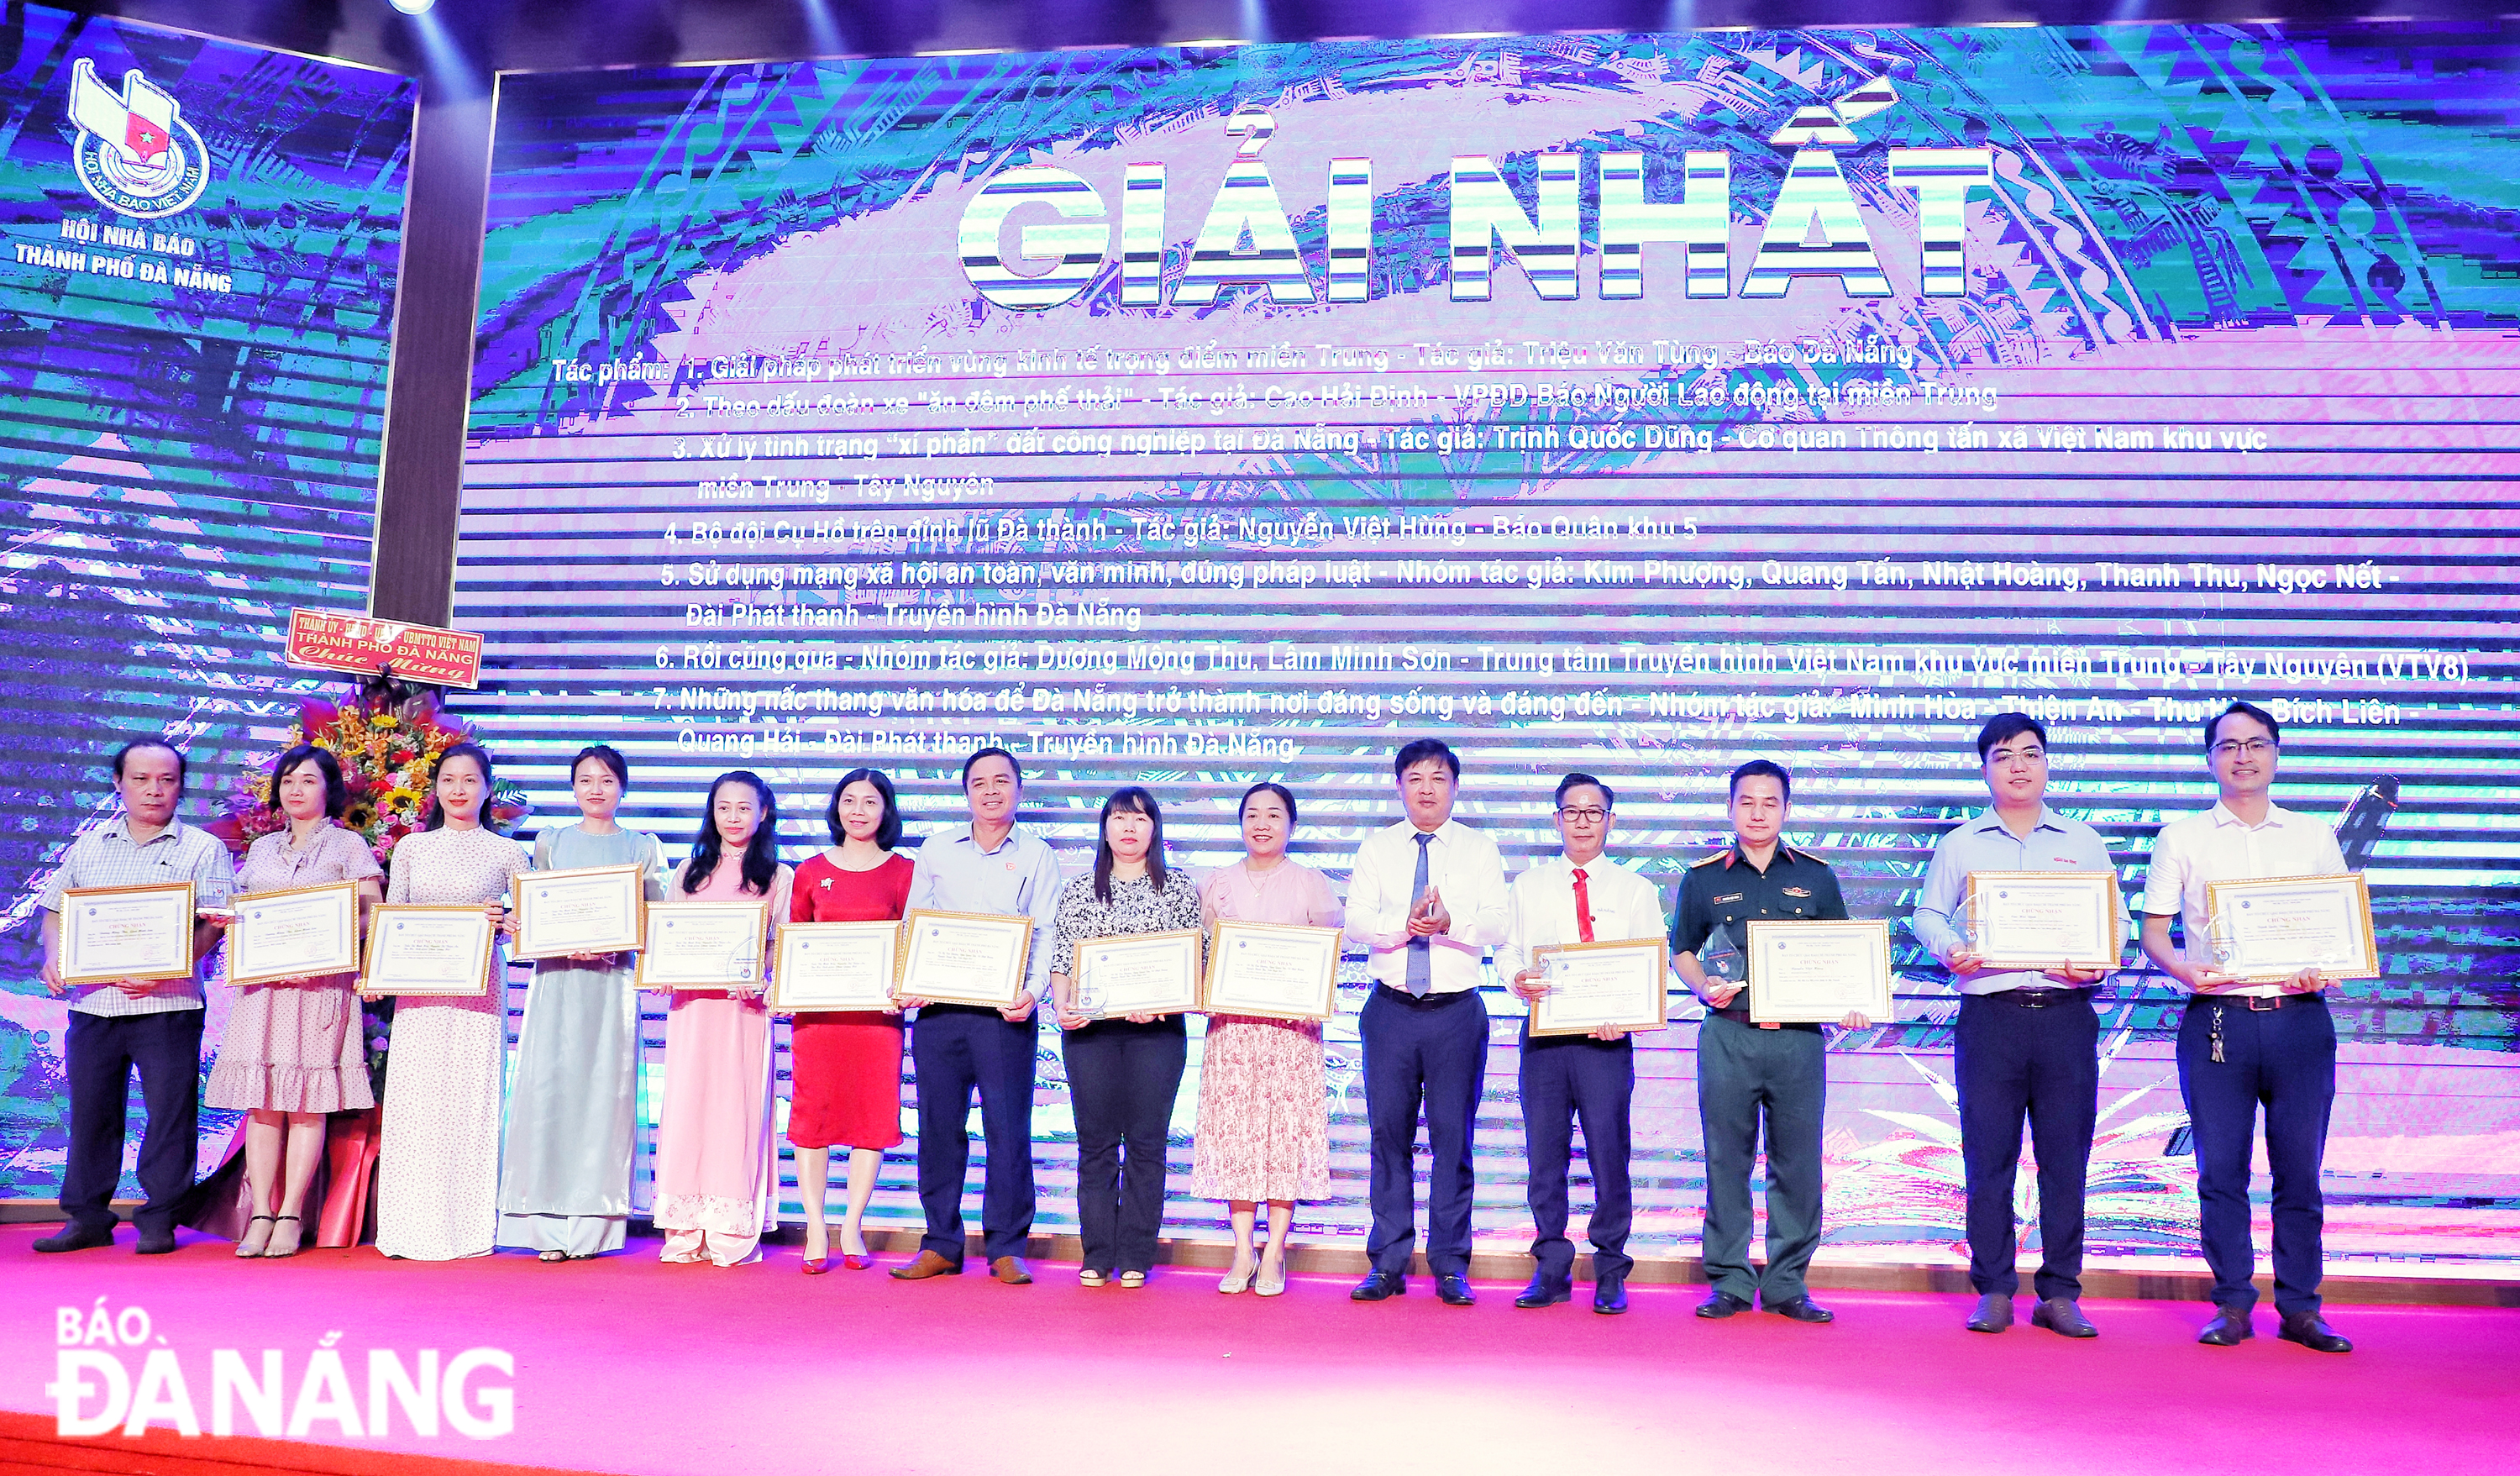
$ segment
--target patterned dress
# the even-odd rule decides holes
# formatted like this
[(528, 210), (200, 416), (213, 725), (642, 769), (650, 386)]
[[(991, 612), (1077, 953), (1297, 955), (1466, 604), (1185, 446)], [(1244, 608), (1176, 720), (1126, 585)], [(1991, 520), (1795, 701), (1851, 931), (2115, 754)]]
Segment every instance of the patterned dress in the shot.
[[(669, 1006), (664, 1084), (658, 1117), (653, 1223), (666, 1233), (662, 1259), (671, 1262), (712, 1261), (721, 1266), (737, 1266), (755, 1255), (759, 1234), (776, 1227), (770, 1021), (762, 996), (676, 990)], [(668, 901), (734, 901), (756, 895), (743, 889), (739, 856), (727, 856), (696, 893), (682, 889), (688, 862), (677, 868), (665, 891)], [(778, 868), (769, 898), (771, 918), (784, 917), (788, 911), (793, 872), (784, 865)]]
[[(215, 1108), (317, 1114), (374, 1106), (364, 1051), (356, 971), (294, 982), (244, 985), (235, 990), (218, 1051), (204, 1091), (204, 1103)], [(365, 841), (341, 827), (327, 822), (302, 848), (293, 847), (286, 830), (254, 840), (236, 877), (239, 902), (253, 893), (319, 886), (377, 877), (381, 872)]]
[[(1204, 1043), (1191, 1192), (1199, 1197), (1247, 1202), (1324, 1199), (1329, 1193), (1328, 1108), (1321, 1023), (1219, 1014), (1210, 1017)], [(1265, 872), (1252, 873), (1242, 862), (1212, 873), (1202, 891), (1202, 910), (1208, 917), (1335, 928), (1344, 915), (1322, 873), (1289, 860)]]
[[(507, 1014), (505, 953), (494, 948), (489, 990), (473, 998), (404, 997), (396, 1005), (388, 1052), (378, 1177), (378, 1249), (387, 1256), (417, 1260), (449, 1260), (488, 1254), (495, 1242)], [(392, 855), (387, 902), (394, 905), (478, 906), (498, 901), (529, 864), (519, 845), (486, 828), (417, 831), (398, 842)]]

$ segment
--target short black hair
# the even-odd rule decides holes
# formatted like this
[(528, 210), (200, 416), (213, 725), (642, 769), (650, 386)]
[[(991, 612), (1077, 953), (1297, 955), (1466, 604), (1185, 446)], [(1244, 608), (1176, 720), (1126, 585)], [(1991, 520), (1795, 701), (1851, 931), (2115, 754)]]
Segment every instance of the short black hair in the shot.
[(1282, 783), (1264, 781), (1253, 784), (1244, 792), (1238, 806), (1238, 825), (1246, 811), (1249, 800), (1256, 795), (1263, 793), (1274, 793), (1285, 807), (1290, 830), (1297, 822), (1298, 812), (1295, 798), (1289, 789)]
[(1611, 786), (1595, 776), (1580, 772), (1572, 772), (1561, 779), (1554, 791), (1552, 802), (1555, 807), (1563, 808), (1566, 794), (1572, 788), (1589, 785), (1598, 788), (1602, 796), (1604, 810), (1615, 810), (1615, 795)]
[(963, 767), (961, 783), (967, 789), (971, 769), (980, 761), (993, 756), (1005, 759), (1012, 770), (1017, 787), (1021, 788), (1024, 782), (1024, 775), (1020, 763), (1011, 751), (998, 745), (979, 748), (968, 757)]
[(268, 811), (282, 811), (280, 788), (281, 781), (302, 764), (313, 763), (325, 781), (325, 815), (337, 820), (345, 812), (347, 801), (347, 784), (337, 758), (332, 752), (318, 745), (301, 743), (285, 751), (275, 764), (266, 798)]
[(875, 838), (877, 844), (885, 851), (891, 851), (899, 844), (904, 828), (893, 784), (882, 772), (861, 767), (846, 774), (834, 784), (827, 809), (826, 819), (832, 845), (836, 847), (844, 843), (846, 837), (839, 811), (841, 796), (851, 783), (868, 782), (878, 791), (883, 803), (883, 814)]
[(2254, 720), (2265, 726), (2270, 740), (2280, 745), (2279, 727), (2274, 717), (2265, 709), (2245, 700), (2233, 700), (2226, 709), (2210, 718), (2205, 725), (2205, 744), (2209, 751), (2216, 742), (2219, 726), (2226, 719), (2232, 716), (2243, 716)]
[(1765, 759), (1753, 759), (1738, 766), (1730, 776), (1728, 791), (1728, 804), (1736, 797), (1739, 783), (1746, 778), (1766, 776), (1776, 779), (1780, 786), (1780, 800), (1790, 803), (1791, 782), (1788, 772), (1778, 764)]
[(142, 738), (122, 744), (113, 754), (112, 760), (112, 775), (117, 782), (123, 778), (126, 760), (134, 752), (152, 748), (162, 749), (174, 755), (178, 763), (178, 796), (182, 795), (188, 783), (188, 765), (184, 752), (167, 739), (160, 738)]
[(629, 766), (625, 756), (608, 744), (593, 744), (580, 749), (571, 761), (568, 772), (572, 785), (579, 766), (591, 759), (601, 762), (613, 773), (622, 789), (626, 792), (630, 786)]
[(1439, 758), (1445, 763), (1453, 779), (1458, 782), (1461, 770), (1460, 761), (1454, 751), (1440, 739), (1420, 738), (1405, 745), (1398, 750), (1393, 760), (1393, 770), (1396, 781), (1404, 777), (1410, 768), (1428, 759)]
[(1986, 762), (1989, 753), (1998, 744), (2025, 733), (2034, 734), (2043, 749), (2048, 744), (2048, 735), (2043, 725), (2029, 714), (2017, 711), (2010, 711), (1993, 715), (1982, 727), (1976, 738), (1977, 753), (1982, 765)]

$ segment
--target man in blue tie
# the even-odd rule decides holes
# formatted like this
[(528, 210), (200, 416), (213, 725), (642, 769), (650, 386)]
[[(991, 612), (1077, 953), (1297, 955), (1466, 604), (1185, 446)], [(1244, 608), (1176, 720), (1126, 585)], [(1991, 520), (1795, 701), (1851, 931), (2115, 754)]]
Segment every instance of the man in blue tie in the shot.
[(1374, 988), (1359, 1016), (1370, 1134), (1371, 1274), (1350, 1293), (1358, 1301), (1377, 1302), (1403, 1293), (1415, 1246), (1414, 1150), (1422, 1104), (1431, 1158), (1426, 1257), (1444, 1303), (1464, 1307), (1475, 1301), (1467, 1280), (1473, 1184), (1469, 1145), (1485, 1077), (1489, 1018), (1478, 994), (1485, 951), (1506, 940), (1510, 906), (1500, 854), (1492, 840), (1451, 819), (1460, 779), (1459, 759), (1443, 741), (1419, 738), (1397, 751), (1393, 768), (1406, 818), (1367, 838), (1353, 863), (1345, 921), (1348, 938), (1368, 950)]

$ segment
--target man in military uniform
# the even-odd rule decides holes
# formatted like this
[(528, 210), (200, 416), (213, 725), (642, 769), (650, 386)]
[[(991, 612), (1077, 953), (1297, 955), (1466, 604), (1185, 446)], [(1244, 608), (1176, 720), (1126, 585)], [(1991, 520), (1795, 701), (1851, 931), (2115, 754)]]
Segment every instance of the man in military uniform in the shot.
[[(1810, 1299), (1804, 1275), (1822, 1231), (1822, 1138), (1825, 1080), (1822, 1026), (1753, 1024), (1741, 993), (1741, 971), (1719, 961), (1737, 958), (1752, 920), (1834, 920), (1848, 917), (1834, 872), (1816, 857), (1781, 844), (1789, 810), (1790, 776), (1773, 761), (1751, 760), (1732, 772), (1729, 787), (1734, 844), (1693, 866), (1684, 880), (1671, 939), (1677, 970), (1709, 1008), (1698, 1041), (1698, 1091), (1708, 1190), (1701, 1252), (1712, 1292), (1696, 1312), (1700, 1318), (1726, 1319), (1756, 1305), (1800, 1322), (1826, 1323), (1834, 1315)], [(1768, 1161), (1766, 1266), (1755, 1272), (1747, 1257), (1752, 1213), (1748, 1181), (1764, 1127)], [(1841, 1024), (1860, 1029), (1870, 1021), (1851, 1011)]]

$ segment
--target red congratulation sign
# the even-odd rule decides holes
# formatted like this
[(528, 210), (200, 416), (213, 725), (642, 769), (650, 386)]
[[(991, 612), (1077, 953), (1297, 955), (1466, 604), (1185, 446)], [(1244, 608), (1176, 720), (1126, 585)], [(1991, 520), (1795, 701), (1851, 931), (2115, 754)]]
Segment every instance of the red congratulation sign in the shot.
[(477, 688), (483, 641), (479, 634), (379, 619), (359, 614), (292, 608), (285, 658), (291, 665), (371, 675), (389, 668), (393, 677), (406, 682), (446, 687)]

